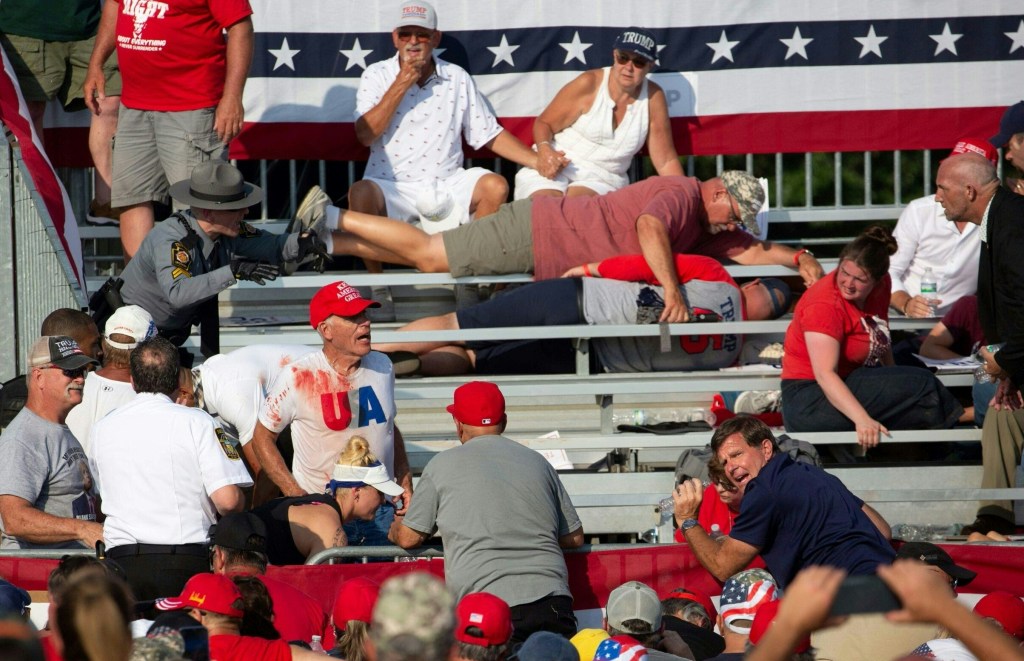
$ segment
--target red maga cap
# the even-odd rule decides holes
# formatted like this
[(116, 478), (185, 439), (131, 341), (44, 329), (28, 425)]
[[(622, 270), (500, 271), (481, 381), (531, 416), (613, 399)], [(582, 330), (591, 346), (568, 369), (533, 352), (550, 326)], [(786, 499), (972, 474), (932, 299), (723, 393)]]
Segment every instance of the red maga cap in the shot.
[(951, 156), (960, 154), (971, 153), (977, 154), (982, 156), (989, 160), (993, 165), (997, 165), (998, 154), (996, 149), (992, 144), (985, 140), (980, 138), (969, 137), (960, 139), (956, 144), (951, 152)]
[(155, 605), (158, 610), (167, 611), (191, 608), (237, 618), (243, 617), (242, 596), (239, 589), (231, 579), (224, 575), (203, 573), (194, 576), (187, 581), (180, 595), (156, 600)]
[(345, 630), (349, 621), (355, 621), (370, 623), (373, 609), (379, 595), (380, 587), (375, 581), (362, 577), (358, 577), (345, 581), (339, 588), (332, 611), (334, 626), (340, 630)]
[(310, 303), (310, 323), (313, 328), (317, 328), (319, 324), (332, 315), (343, 316), (355, 316), (370, 307), (380, 307), (380, 303), (363, 298), (357, 289), (342, 281), (323, 286), (314, 296)]

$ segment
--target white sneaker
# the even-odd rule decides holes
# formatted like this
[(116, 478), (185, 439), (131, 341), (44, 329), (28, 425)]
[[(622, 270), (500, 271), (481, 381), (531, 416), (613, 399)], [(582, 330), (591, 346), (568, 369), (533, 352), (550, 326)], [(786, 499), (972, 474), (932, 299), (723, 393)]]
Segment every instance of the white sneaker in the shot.
[(289, 225), (287, 232), (297, 231), (301, 232), (310, 229), (320, 221), (324, 220), (326, 215), (325, 210), (332, 200), (318, 185), (314, 185), (309, 190), (297, 209), (296, 216)]
[(768, 391), (743, 391), (737, 398), (733, 409), (736, 414), (742, 413), (753, 414), (762, 413), (780, 410), (781, 400), (781, 390), (770, 390)]
[(392, 322), (396, 321), (395, 307), (392, 294), (390, 288), (385, 286), (375, 286), (371, 288), (371, 299), (381, 304), (380, 308), (367, 308), (366, 313), (371, 322), (380, 323)]

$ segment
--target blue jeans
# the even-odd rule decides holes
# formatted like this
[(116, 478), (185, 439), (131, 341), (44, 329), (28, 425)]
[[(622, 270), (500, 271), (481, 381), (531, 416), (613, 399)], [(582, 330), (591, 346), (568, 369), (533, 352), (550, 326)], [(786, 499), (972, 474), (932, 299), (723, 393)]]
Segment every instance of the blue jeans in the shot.
[(994, 381), (984, 383), (975, 383), (972, 387), (972, 397), (975, 410), (974, 415), (975, 424), (979, 427), (983, 427), (985, 415), (988, 409), (988, 405), (995, 393), (998, 383)]
[[(893, 366), (889, 367), (862, 367), (855, 370), (843, 380), (845, 384), (870, 416), (891, 430), (952, 428), (964, 409), (931, 372), (922, 368)], [(831, 404), (819, 384), (813, 379), (804, 380), (788, 379), (782, 381), (782, 410), (786, 430), (790, 432), (851, 431), (855, 429), (855, 424)]]
[(358, 520), (342, 525), (350, 546), (390, 546), (394, 545), (388, 540), (388, 533), (395, 516), (395, 509), (393, 504), (386, 502), (377, 509), (374, 519), (369, 521)]

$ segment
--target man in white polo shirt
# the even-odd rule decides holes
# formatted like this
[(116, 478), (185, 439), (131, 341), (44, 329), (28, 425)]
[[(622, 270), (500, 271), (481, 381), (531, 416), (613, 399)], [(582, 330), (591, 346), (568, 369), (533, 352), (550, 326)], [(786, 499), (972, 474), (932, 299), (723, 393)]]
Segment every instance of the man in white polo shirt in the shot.
[(139, 343), (130, 360), (131, 379), (138, 395), (93, 425), (91, 463), (105, 513), (104, 540), (109, 548), (108, 555), (123, 567), (136, 598), (141, 601), (179, 592), (190, 576), (210, 569), (206, 533), (219, 515), (243, 510), (244, 498), (240, 486), (249, 486), (252, 482), (239, 456), (207, 412), (176, 405), (171, 398), (177, 392), (179, 380), (178, 348), (160, 336)]
[[(367, 67), (360, 80), (356, 98), (355, 129), (357, 139), (370, 150), (364, 178), (351, 186), (348, 197), (351, 210), (410, 221), (420, 220), (428, 233), (449, 229), (476, 217), (489, 215), (508, 199), (508, 184), (504, 177), (483, 168), (464, 168), (463, 140), (475, 149), (488, 149), (505, 159), (530, 167), (549, 179), (566, 163), (561, 155), (549, 149), (543, 158), (503, 128), (467, 71), (435, 56), (442, 37), (434, 7), (422, 0), (402, 3), (391, 35), (397, 54)], [(374, 298), (384, 306), (370, 315), (373, 321), (394, 321), (393, 301), (387, 287), (374, 287)], [(370, 273), (381, 273), (380, 261), (366, 261)], [(326, 196), (316, 188), (308, 199), (311, 205)]]

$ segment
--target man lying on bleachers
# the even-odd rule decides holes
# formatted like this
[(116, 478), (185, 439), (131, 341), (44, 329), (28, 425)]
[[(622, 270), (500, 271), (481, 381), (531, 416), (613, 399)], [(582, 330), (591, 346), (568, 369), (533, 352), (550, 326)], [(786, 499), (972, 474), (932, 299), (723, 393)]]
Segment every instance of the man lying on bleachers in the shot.
[[(746, 232), (735, 232), (738, 226), (757, 232), (756, 217), (766, 198), (758, 181), (746, 172), (732, 170), (707, 180), (677, 176), (652, 177), (604, 195), (566, 198), (545, 197), (502, 205), (494, 214), (434, 235), (402, 222), (321, 204), (307, 209), (299, 220), (305, 226), (314, 226), (330, 252), (412, 266), (424, 272), (449, 272), (454, 276), (532, 273), (537, 281), (556, 278), (575, 265), (625, 254), (641, 254), (661, 283), (681, 283), (672, 259), (672, 253), (697, 253), (742, 264), (774, 264), (795, 267), (808, 286), (823, 276), (823, 270), (810, 252), (758, 240)], [(688, 321), (686, 303), (674, 288), (668, 289), (659, 321), (673, 323)]]
[[(398, 329), (410, 331), (447, 330), (524, 326), (630, 324), (657, 324), (668, 297), (642, 255), (629, 255), (586, 264), (570, 269), (564, 278), (541, 281), (520, 287), (486, 302), (448, 314), (420, 319)], [(462, 374), (476, 370), (477, 374), (538, 373), (572, 373), (576, 371), (573, 340), (566, 338), (525, 340), (388, 343), (374, 347), (385, 352), (410, 351), (419, 354), (422, 374), (430, 376)], [(709, 257), (676, 254), (674, 264), (682, 285), (679, 290), (691, 320), (761, 320), (778, 318), (789, 309), (790, 289), (781, 279), (763, 278), (738, 286), (721, 264)], [(660, 337), (593, 338), (594, 371), (619, 372), (675, 371), (720, 368), (734, 364), (742, 347), (742, 337), (736, 334), (674, 336), (668, 351), (661, 351)]]

